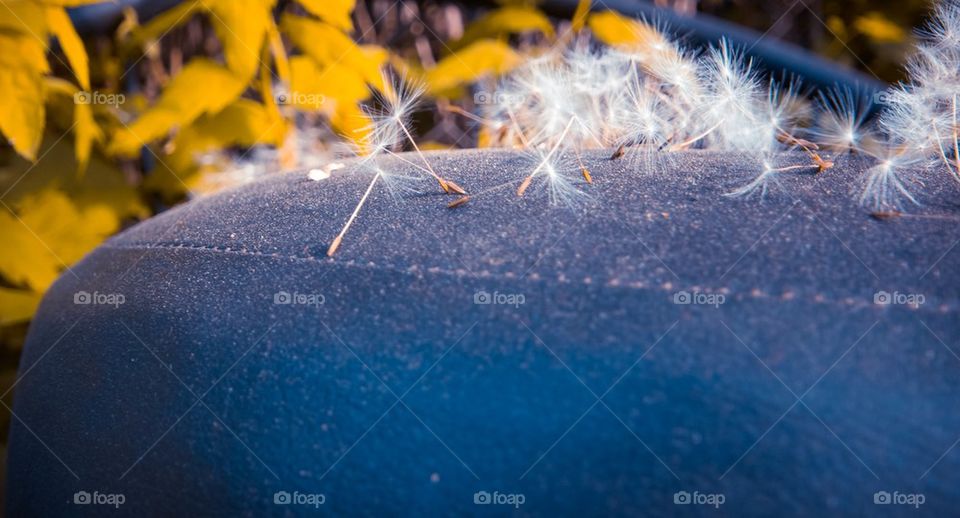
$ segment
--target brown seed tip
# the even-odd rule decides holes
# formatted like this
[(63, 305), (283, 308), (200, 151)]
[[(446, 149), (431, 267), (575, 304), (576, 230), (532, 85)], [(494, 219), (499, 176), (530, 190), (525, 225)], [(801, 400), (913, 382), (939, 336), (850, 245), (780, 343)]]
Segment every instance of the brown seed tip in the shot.
[(460, 198), (449, 203), (447, 206), (450, 209), (458, 207), (465, 204), (470, 201), (471, 197), (465, 195)]
[(468, 193), (464, 189), (453, 181), (444, 179), (446, 185), (449, 193), (453, 193), (462, 195), (466, 195)]
[(625, 145), (620, 145), (610, 158), (611, 160), (615, 160), (624, 156), (625, 152)]
[(889, 219), (893, 219), (901, 216), (903, 214), (898, 211), (878, 211), (876, 212), (872, 212), (870, 215), (872, 218), (880, 221), (884, 221)]
[(581, 166), (581, 170), (583, 177), (588, 184), (592, 184), (592, 177), (589, 171), (585, 166)]
[(532, 182), (533, 176), (531, 175), (524, 179), (524, 180), (518, 188), (517, 191), (517, 196), (523, 196), (525, 192)]
[(338, 235), (334, 240), (330, 246), (327, 251), (327, 256), (332, 257), (337, 250), (340, 245), (342, 240), (342, 236)]

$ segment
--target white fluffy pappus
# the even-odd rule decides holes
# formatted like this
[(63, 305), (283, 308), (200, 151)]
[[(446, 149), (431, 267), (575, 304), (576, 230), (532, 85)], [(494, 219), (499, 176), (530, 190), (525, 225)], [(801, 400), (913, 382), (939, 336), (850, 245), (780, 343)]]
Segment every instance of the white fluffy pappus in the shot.
[[(898, 151), (887, 150), (887, 155), (918, 155), (928, 159), (960, 183), (960, 105), (960, 9), (960, 0), (944, 0), (936, 5), (932, 19), (918, 32), (919, 44), (906, 66), (909, 80), (885, 92), (883, 99), (885, 104), (878, 123), (889, 139), (896, 144)], [(914, 203), (918, 202), (903, 187), (894, 174), (885, 170), (903, 169), (906, 164), (889, 163), (884, 159), (881, 170), (869, 172), (867, 180), (864, 194), (867, 201), (880, 202), (897, 194)]]
[(859, 197), (859, 201), (862, 206), (878, 211), (903, 209), (906, 203), (919, 206), (919, 202), (907, 187), (905, 182), (910, 179), (915, 171), (923, 167), (926, 160), (923, 156), (886, 143), (881, 150), (881, 154), (877, 156), (877, 163), (867, 170), (863, 175), (861, 180), (862, 186)]

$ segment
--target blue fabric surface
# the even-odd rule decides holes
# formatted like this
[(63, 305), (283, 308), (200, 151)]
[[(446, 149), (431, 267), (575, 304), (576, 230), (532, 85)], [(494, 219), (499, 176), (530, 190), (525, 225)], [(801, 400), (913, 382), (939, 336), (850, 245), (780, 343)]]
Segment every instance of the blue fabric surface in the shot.
[[(723, 197), (756, 175), (758, 162), (723, 153), (688, 152), (659, 163), (637, 155), (613, 162), (600, 152), (585, 157), (595, 180), (584, 204), (575, 209), (551, 207), (537, 185), (519, 200), (508, 186), (451, 211), (444, 206), (452, 198), (434, 194), (393, 196), (378, 187), (334, 259), (323, 255), (370, 179), (349, 167), (318, 183), (301, 174), (284, 175), (182, 206), (134, 227), (96, 250), (57, 282), (41, 306), (24, 351), (11, 434), (7, 511), (10, 516), (125, 515), (255, 516), (315, 514), (314, 506), (273, 503), (277, 492), (325, 495), (319, 512), (370, 515), (691, 515), (776, 516), (917, 514), (950, 515), (960, 504), (960, 413), (960, 325), (957, 321), (960, 229), (954, 220), (926, 218), (872, 219), (850, 199), (863, 159), (847, 157), (823, 175), (789, 175), (764, 201)], [(522, 177), (529, 160), (512, 151), (433, 154), (436, 170), (475, 193)], [(956, 187), (936, 175), (926, 177), (925, 213), (955, 213)], [(72, 503), (76, 492), (124, 495), (120, 508)], [(873, 504), (877, 491), (925, 496), (921, 507)], [(524, 495), (521, 506), (473, 503), (478, 491)], [(925, 297), (920, 307), (875, 304), (877, 291)], [(680, 492), (724, 495), (721, 507), (673, 503)], [(725, 297), (720, 305), (675, 304), (676, 292)], [(122, 294), (123, 304), (76, 304), (79, 291), (102, 303)], [(483, 293), (509, 304), (477, 304)], [(413, 168), (395, 160), (389, 168), (413, 174)], [(784, 155), (783, 163), (803, 163), (803, 155)]]

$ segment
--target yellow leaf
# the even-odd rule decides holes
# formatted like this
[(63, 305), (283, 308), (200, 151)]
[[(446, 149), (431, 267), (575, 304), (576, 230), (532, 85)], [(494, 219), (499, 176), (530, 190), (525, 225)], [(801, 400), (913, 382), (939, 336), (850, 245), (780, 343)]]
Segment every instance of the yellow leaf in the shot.
[(22, 70), (7, 70), (0, 74), (0, 130), (19, 154), (31, 160), (36, 160), (38, 148), (41, 140), (44, 122), (44, 109), (42, 91), (42, 77)]
[(85, 171), (88, 164), (94, 142), (103, 142), (104, 134), (95, 119), (91, 104), (76, 101), (78, 95), (83, 95), (82, 91), (76, 89), (72, 83), (55, 77), (47, 77), (45, 81), (47, 92), (47, 103), (52, 104), (59, 99), (61, 106), (69, 107), (72, 113), (72, 121), (70, 125), (73, 131), (76, 157), (78, 168), (78, 173), (82, 175)]
[(76, 7), (85, 5), (89, 5), (101, 3), (104, 3), (105, 0), (42, 0), (42, 3), (49, 5), (64, 7)]
[(66, 195), (58, 190), (49, 189), (25, 197), (15, 206), (16, 215), (5, 209), (0, 215), (0, 228), (11, 244), (0, 256), (0, 273), (13, 284), (24, 284), (38, 292), (44, 291), (56, 277), (61, 269), (70, 266), (119, 228), (119, 219), (107, 206), (91, 206), (84, 210), (78, 209)]
[[(74, 204), (81, 210), (96, 206), (105, 206), (122, 218), (143, 218), (149, 215), (149, 211), (141, 199), (139, 194), (113, 162), (98, 154), (92, 155), (85, 175), (64, 174), (77, 168), (74, 146), (67, 139), (48, 131), (40, 150), (43, 160), (35, 164), (17, 156), (0, 165), (0, 191), (5, 193), (4, 202), (13, 208), (22, 199), (42, 190), (56, 189), (69, 193)], [(0, 212), (5, 209), (0, 204)]]
[(493, 38), (507, 34), (536, 31), (552, 37), (554, 32), (553, 27), (548, 18), (542, 13), (533, 7), (514, 7), (509, 6), (497, 9), (490, 12), (468, 25), (462, 37), (451, 45), (455, 49), (460, 48), (480, 39), (487, 38)]
[(272, 19), (273, 0), (203, 0), (203, 5), (210, 14), (210, 21), (224, 49), (224, 55), (227, 65), (239, 75), (249, 79), (256, 72), (260, 54), (268, 26)]
[(462, 84), (470, 83), (481, 77), (491, 74), (501, 74), (515, 67), (522, 60), (508, 45), (502, 42), (493, 40), (480, 40), (451, 55), (444, 58), (432, 69), (426, 72), (426, 79), (429, 93), (440, 94)]
[(286, 132), (286, 122), (270, 110), (264, 105), (248, 99), (240, 99), (216, 114), (202, 116), (190, 126), (183, 129), (174, 140), (174, 154), (192, 161), (197, 154), (225, 148), (236, 145), (247, 147), (259, 144), (281, 145)]
[(856, 30), (874, 40), (883, 43), (899, 43), (905, 40), (906, 34), (902, 28), (888, 19), (882, 14), (878, 12), (871, 12), (867, 14), (857, 17), (853, 24)]
[(339, 104), (331, 119), (331, 123), (334, 129), (344, 137), (359, 145), (365, 141), (370, 129), (370, 120), (366, 113), (358, 106), (354, 104)]
[[(39, 18), (32, 17), (33, 8), (20, 8), (27, 4), (19, 3), (0, 8), (0, 28), (9, 28), (9, 32), (0, 30), (0, 102), (0, 131), (10, 142), (18, 154), (34, 161), (42, 136), (45, 111), (43, 101), (43, 76), (50, 70), (45, 56), (46, 50), (45, 43), (33, 34), (35, 30), (45, 30), (45, 21), (42, 8), (39, 12)], [(40, 26), (31, 28), (31, 24)]]
[(572, 23), (571, 27), (574, 32), (579, 32), (585, 26), (590, 10), (592, 4), (592, 0), (579, 0), (576, 9), (572, 18)]
[(40, 74), (51, 72), (46, 58), (46, 52), (47, 48), (44, 42), (30, 35), (0, 32), (0, 66), (0, 70), (5, 70), (11, 68), (26, 68)]
[(423, 151), (428, 151), (426, 150), (434, 151), (451, 150), (456, 148), (455, 146), (448, 144), (442, 143), (435, 141), (426, 141), (419, 144), (419, 148)]
[(659, 48), (668, 44), (667, 40), (653, 27), (642, 21), (626, 17), (612, 11), (605, 11), (590, 15), (588, 21), (589, 28), (599, 40), (611, 46), (633, 49)]
[(42, 295), (41, 293), (25, 290), (19, 290), (0, 287), (0, 326), (6, 326), (28, 321), (33, 315), (39, 305)]
[(202, 6), (200, 0), (191, 0), (179, 4), (161, 13), (145, 24), (132, 30), (132, 43), (137, 46), (141, 46), (149, 42), (155, 41), (177, 26), (191, 19), (193, 15), (199, 11)]
[(289, 97), (287, 102), (303, 110), (324, 110), (331, 115), (339, 104), (355, 104), (369, 97), (371, 92), (361, 75), (341, 64), (334, 63), (322, 68), (310, 58), (300, 56), (290, 59), (292, 77)]
[(836, 37), (840, 41), (846, 41), (849, 37), (847, 33), (847, 27), (843, 19), (836, 15), (832, 15), (827, 18), (826, 23), (827, 27)]
[(186, 126), (204, 113), (216, 113), (237, 99), (243, 92), (247, 85), (246, 79), (239, 77), (228, 69), (206, 58), (194, 58), (170, 82), (164, 90), (159, 101), (131, 125), (117, 132), (108, 149), (110, 153), (129, 156), (134, 155), (142, 145), (161, 137), (173, 128)]
[(46, 9), (47, 21), (51, 33), (56, 36), (81, 87), (85, 90), (90, 90), (88, 58), (84, 45), (63, 8), (53, 7)]
[(291, 74), (289, 60), (278, 28), (271, 17), (267, 30), (267, 35), (271, 54), (275, 63), (278, 77), (283, 82), (289, 84), (291, 80)]
[(202, 164), (211, 154), (233, 146), (249, 147), (259, 144), (278, 146), (282, 145), (289, 130), (289, 123), (270, 106), (248, 99), (240, 99), (217, 113), (202, 116), (189, 126), (183, 128), (167, 148), (171, 150), (169, 154), (163, 155), (157, 169), (149, 176), (145, 186), (150, 192), (158, 192), (166, 199), (174, 200), (186, 193), (210, 192), (218, 186), (205, 181), (200, 173), (212, 168)]
[(493, 130), (485, 125), (480, 128), (478, 135), (477, 148), (483, 148), (492, 147), (494, 140)]
[(353, 30), (351, 14), (355, 7), (355, 0), (297, 0), (307, 11), (334, 26), (344, 31), (348, 32)]
[(90, 105), (84, 104), (76, 104), (74, 112), (74, 132), (75, 150), (78, 167), (78, 173), (82, 175), (85, 172), (89, 162), (91, 151), (94, 143), (103, 141), (104, 136), (102, 131), (96, 122)]
[(281, 28), (299, 49), (323, 67), (335, 63), (345, 66), (359, 73), (365, 81), (379, 90), (383, 90), (383, 82), (381, 68), (388, 58), (387, 53), (378, 47), (357, 45), (353, 40), (332, 25), (302, 17), (286, 14), (281, 18)]
[(31, 37), (43, 43), (46, 42), (47, 33), (46, 18), (43, 5), (39, 2), (19, 0), (21, 1), (5, 1), (0, 4), (0, 30), (14, 32)]
[(3, 207), (0, 211), (0, 230), (3, 234), (5, 244), (4, 249), (0, 254), (0, 273), (7, 282), (18, 285), (24, 285), (34, 290), (42, 292), (51, 284), (58, 274), (62, 264), (47, 249), (44, 244), (12, 213)]

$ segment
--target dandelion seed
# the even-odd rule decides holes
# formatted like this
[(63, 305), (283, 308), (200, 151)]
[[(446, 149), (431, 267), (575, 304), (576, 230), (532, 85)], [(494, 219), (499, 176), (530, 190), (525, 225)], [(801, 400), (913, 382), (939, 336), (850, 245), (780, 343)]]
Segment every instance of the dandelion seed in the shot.
[(770, 189), (771, 185), (781, 187), (779, 176), (787, 172), (812, 168), (817, 166), (799, 165), (780, 167), (774, 167), (769, 160), (763, 160), (761, 173), (753, 180), (749, 183), (725, 195), (732, 197), (744, 197), (752, 195), (759, 192), (761, 199), (765, 197)]
[(531, 184), (533, 179), (533, 174), (525, 178), (521, 183), (516, 192), (518, 197), (522, 197)]
[(863, 151), (870, 133), (866, 125), (866, 119), (870, 109), (864, 96), (857, 96), (851, 89), (840, 89), (826, 93), (820, 92), (820, 101), (822, 109), (819, 123), (812, 131), (815, 140), (825, 147), (843, 152), (850, 151)]
[(946, 51), (950, 51), (960, 49), (960, 4), (954, 0), (946, 0), (937, 4), (934, 9), (934, 13), (930, 22), (920, 33), (921, 37), (930, 42), (937, 48)]
[(869, 215), (874, 219), (881, 221), (902, 217), (903, 213), (896, 211), (875, 211)]
[(725, 149), (742, 150), (758, 150), (758, 143), (764, 143), (759, 149), (765, 152), (767, 139), (761, 123), (762, 106), (759, 81), (752, 68), (752, 64), (733, 48), (728, 41), (723, 40), (718, 47), (711, 48), (703, 62), (702, 81), (708, 88), (703, 101), (705, 119), (710, 126), (718, 125), (707, 137), (714, 145)]
[(586, 167), (581, 165), (581, 172), (584, 179), (588, 184), (593, 184), (592, 177), (589, 171)]
[(448, 203), (447, 207), (451, 209), (458, 207), (465, 204), (471, 200), (471, 196), (462, 196), (462, 197), (449, 203)]
[(879, 221), (884, 221), (902, 218), (911, 219), (928, 219), (954, 221), (960, 221), (960, 216), (944, 214), (910, 214), (897, 211), (881, 211), (877, 212), (871, 212), (870, 217)]
[(876, 211), (901, 211), (905, 201), (918, 206), (919, 203), (906, 187), (900, 177), (907, 174), (910, 170), (921, 166), (925, 162), (923, 158), (901, 150), (895, 150), (892, 146), (888, 146), (878, 158), (878, 163), (866, 171), (863, 176), (862, 189), (859, 199), (860, 205), (872, 208)]
[(327, 251), (327, 256), (332, 257), (339, 247), (344, 237), (355, 220), (372, 191), (375, 184), (381, 178), (381, 174), (379, 171), (373, 178), (358, 203), (340, 232), (333, 241)]
[(372, 123), (366, 128), (368, 136), (363, 145), (369, 156), (375, 157), (383, 153), (393, 153), (404, 140), (410, 143), (423, 165), (420, 169), (434, 178), (445, 193), (466, 194), (458, 185), (455, 189), (450, 186), (450, 181), (439, 176), (435, 171), (420, 149), (409, 129), (409, 118), (418, 105), (426, 87), (402, 77), (395, 82), (386, 77), (384, 83), (389, 86), (379, 98), (385, 107), (383, 111), (367, 111)]

